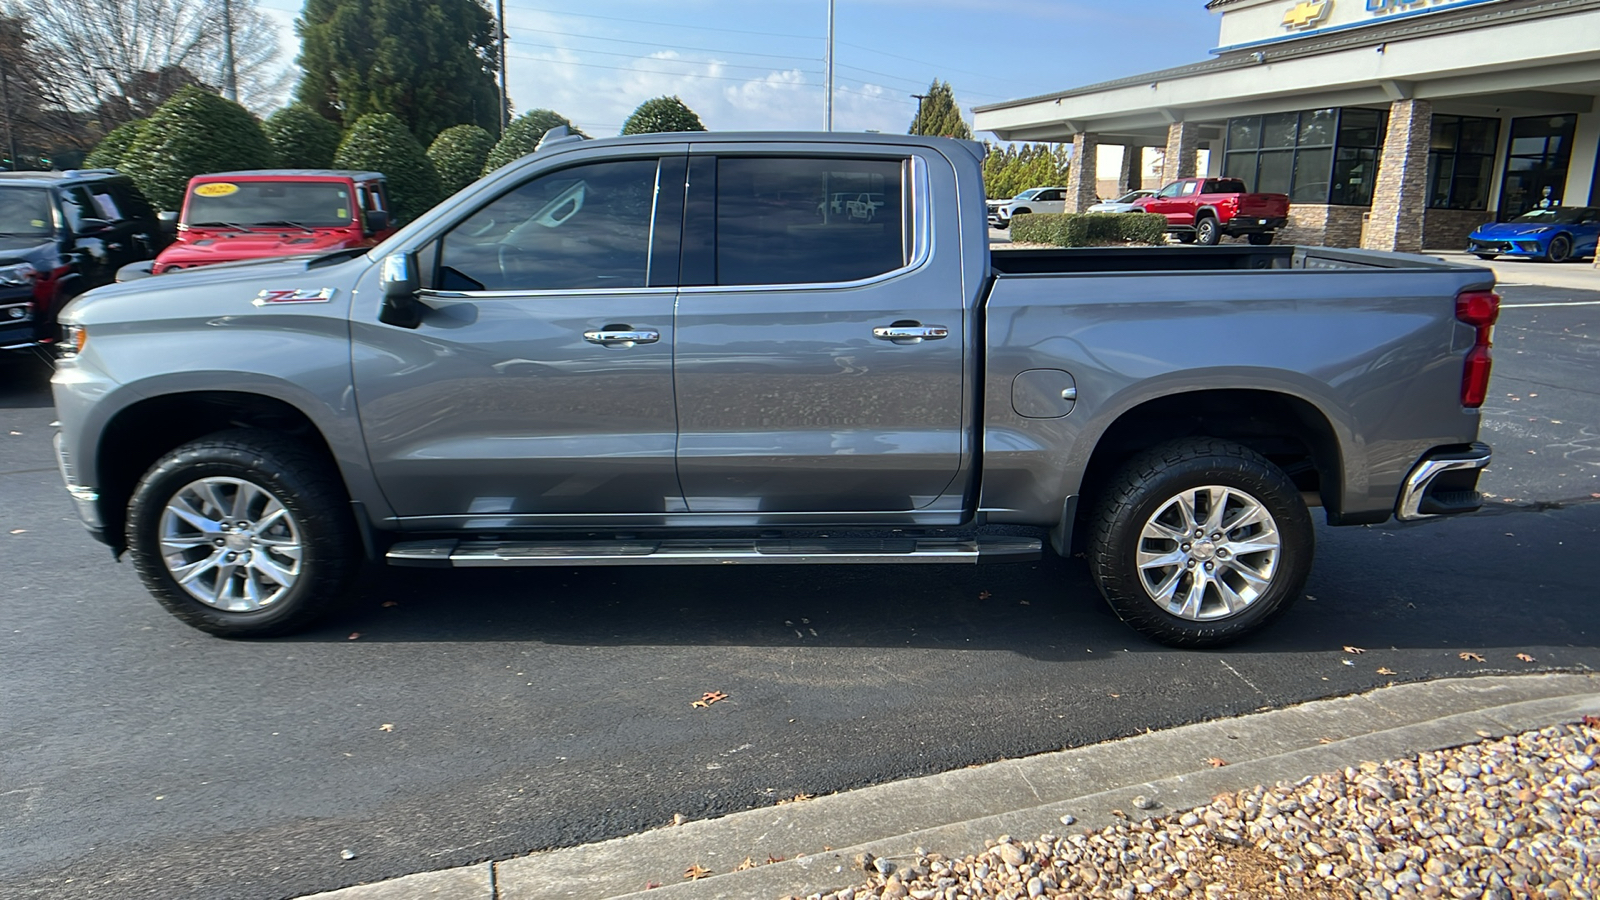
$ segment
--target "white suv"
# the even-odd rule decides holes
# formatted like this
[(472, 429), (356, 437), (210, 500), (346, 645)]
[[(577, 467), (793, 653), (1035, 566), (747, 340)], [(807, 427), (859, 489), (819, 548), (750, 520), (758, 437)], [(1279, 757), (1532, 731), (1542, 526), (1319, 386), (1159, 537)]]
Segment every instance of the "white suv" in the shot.
[(1003, 230), (1008, 227), (1012, 216), (1029, 213), (1065, 213), (1065, 188), (1057, 187), (1040, 187), (1023, 191), (1009, 201), (1003, 203), (991, 210), (988, 223)]

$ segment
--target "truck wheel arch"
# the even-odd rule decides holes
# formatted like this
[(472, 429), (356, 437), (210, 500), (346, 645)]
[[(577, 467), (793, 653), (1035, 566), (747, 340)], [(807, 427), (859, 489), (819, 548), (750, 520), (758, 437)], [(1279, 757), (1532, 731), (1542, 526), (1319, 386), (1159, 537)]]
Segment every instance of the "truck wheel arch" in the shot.
[(1301, 489), (1308, 505), (1324, 505), (1331, 522), (1340, 516), (1344, 486), (1346, 430), (1338, 427), (1321, 406), (1292, 392), (1260, 388), (1227, 388), (1198, 391), (1180, 391), (1143, 399), (1120, 411), (1107, 427), (1092, 439), (1092, 448), (1078, 486), (1073, 521), (1061, 521), (1051, 535), (1059, 550), (1071, 550), (1085, 535), (1087, 518), (1096, 507), (1096, 492), (1130, 456), (1163, 442), (1186, 437), (1209, 437), (1237, 441), (1279, 465)]
[(285, 400), (261, 394), (238, 391), (217, 390), (176, 392), (145, 397), (117, 411), (101, 430), (95, 448), (95, 482), (106, 539), (117, 554), (125, 548), (124, 528), (128, 502), (135, 486), (148, 468), (169, 451), (204, 435), (240, 427), (262, 427), (295, 438), (336, 464), (335, 455), (325, 435), (310, 415)]

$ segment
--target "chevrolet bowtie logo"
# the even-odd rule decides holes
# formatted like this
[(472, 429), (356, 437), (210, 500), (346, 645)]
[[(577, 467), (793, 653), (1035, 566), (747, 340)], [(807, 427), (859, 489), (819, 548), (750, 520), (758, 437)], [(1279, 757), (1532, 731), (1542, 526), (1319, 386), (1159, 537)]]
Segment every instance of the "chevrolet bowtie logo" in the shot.
[(1285, 14), (1282, 24), (1285, 28), (1302, 30), (1310, 27), (1325, 18), (1332, 4), (1332, 0), (1301, 0)]

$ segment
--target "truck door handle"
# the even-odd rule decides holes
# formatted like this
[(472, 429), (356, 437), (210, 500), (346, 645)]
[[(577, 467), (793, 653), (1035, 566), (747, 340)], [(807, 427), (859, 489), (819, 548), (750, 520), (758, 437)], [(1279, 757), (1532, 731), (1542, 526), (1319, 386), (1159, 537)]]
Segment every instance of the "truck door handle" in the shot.
[(899, 344), (915, 344), (927, 340), (939, 340), (948, 336), (950, 330), (944, 325), (923, 325), (918, 322), (896, 322), (889, 326), (873, 327), (873, 337)]
[(583, 336), (586, 341), (604, 346), (628, 348), (640, 344), (657, 342), (660, 338), (659, 332), (654, 330), (638, 329), (623, 325), (609, 325), (599, 330), (584, 332)]

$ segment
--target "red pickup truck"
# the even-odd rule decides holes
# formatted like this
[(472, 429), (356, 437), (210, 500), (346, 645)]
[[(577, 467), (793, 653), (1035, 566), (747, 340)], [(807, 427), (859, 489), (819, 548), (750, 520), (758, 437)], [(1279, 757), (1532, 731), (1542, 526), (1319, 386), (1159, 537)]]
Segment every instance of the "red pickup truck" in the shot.
[(309, 254), (373, 245), (393, 234), (385, 178), (381, 173), (332, 170), (256, 170), (202, 175), (191, 179), (174, 243), (155, 259), (154, 275), (215, 263)]
[(1290, 201), (1286, 194), (1248, 192), (1243, 182), (1235, 178), (1185, 178), (1169, 183), (1153, 196), (1134, 201), (1138, 211), (1162, 214), (1167, 218), (1169, 231), (1181, 242), (1214, 245), (1225, 235), (1245, 235), (1251, 244), (1262, 245), (1271, 244), (1276, 231), (1286, 225)]

